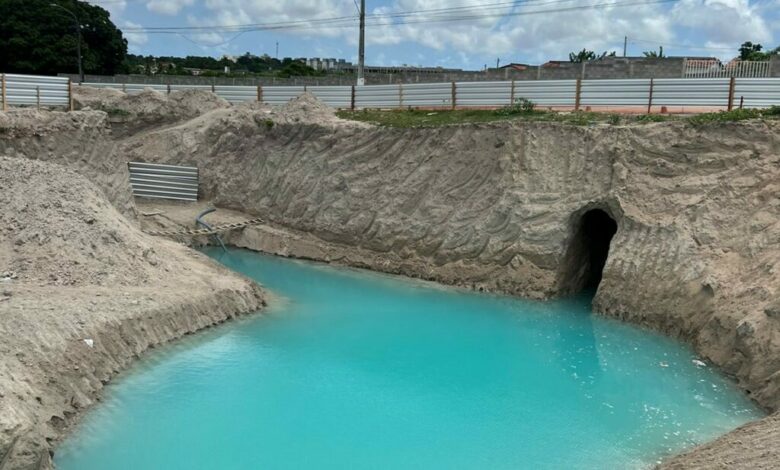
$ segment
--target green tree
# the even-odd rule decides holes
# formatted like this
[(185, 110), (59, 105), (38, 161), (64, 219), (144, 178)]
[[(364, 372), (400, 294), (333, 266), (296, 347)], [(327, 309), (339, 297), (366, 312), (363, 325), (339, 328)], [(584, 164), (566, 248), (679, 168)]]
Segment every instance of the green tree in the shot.
[(570, 62), (578, 63), (592, 60), (596, 59), (596, 55), (593, 51), (583, 48), (582, 50), (576, 53), (572, 51), (569, 55)]
[(755, 44), (749, 41), (742, 43), (739, 49), (740, 59), (744, 61), (753, 61), (768, 60), (770, 54), (761, 52), (763, 48), (762, 45), (757, 43)]
[(77, 73), (77, 33), (73, 18), (64, 11), (51, 5), (55, 3), (71, 11), (78, 17), (81, 28), (83, 64), (85, 73), (112, 74), (121, 71), (127, 50), (127, 42), (111, 20), (107, 11), (100, 7), (76, 0), (0, 0), (0, 70), (7, 72), (45, 74), (56, 74), (62, 72)]
[(604, 59), (606, 57), (616, 57), (616, 51), (610, 52), (604, 51), (602, 54), (598, 55), (593, 51), (583, 48), (582, 50), (576, 53), (572, 51), (569, 55), (570, 62), (577, 63), (585, 62)]

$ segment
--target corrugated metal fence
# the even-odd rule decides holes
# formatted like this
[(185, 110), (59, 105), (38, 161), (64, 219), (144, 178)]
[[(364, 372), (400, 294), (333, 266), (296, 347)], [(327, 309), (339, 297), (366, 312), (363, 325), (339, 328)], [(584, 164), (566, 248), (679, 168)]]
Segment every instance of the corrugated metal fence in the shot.
[(10, 74), (0, 74), (0, 108), (4, 110), (9, 106), (18, 106), (22, 105), (44, 107), (70, 107), (70, 80), (66, 77), (39, 76)]
[[(165, 93), (179, 90), (196, 89), (211, 91), (232, 103), (259, 101), (273, 105), (283, 104), (308, 90), (329, 106), (342, 109), (389, 108), (419, 107), (424, 108), (493, 108), (507, 105), (520, 98), (526, 98), (541, 106), (575, 108), (621, 108), (630, 107), (651, 110), (655, 107), (711, 107), (725, 109), (739, 106), (758, 108), (780, 105), (780, 78), (674, 78), (668, 79), (553, 80), (533, 81), (455, 82), (410, 84), (353, 86), (251, 86), (84, 83), (85, 86), (119, 89), (132, 95), (149, 88)], [(70, 83), (67, 78), (3, 74), (3, 105), (52, 106), (69, 106), (71, 102)]]
[(130, 181), (134, 196), (189, 201), (196, 201), (198, 196), (199, 172), (197, 167), (178, 166), (137, 162), (128, 162)]
[(589, 107), (638, 107), (649, 110), (658, 106), (730, 108), (740, 106), (756, 108), (780, 105), (780, 78), (718, 78), (678, 79), (553, 80), (531, 81), (458, 82), (355, 86), (247, 86), (129, 85), (106, 83), (84, 83), (85, 86), (118, 88), (129, 93), (137, 93), (146, 87), (168, 92), (187, 89), (207, 89), (231, 102), (258, 101), (273, 105), (281, 105), (307, 91), (312, 93), (329, 106), (342, 109), (389, 108), (417, 107), (422, 108), (493, 108), (507, 105), (519, 98), (526, 98), (541, 106), (582, 108)]

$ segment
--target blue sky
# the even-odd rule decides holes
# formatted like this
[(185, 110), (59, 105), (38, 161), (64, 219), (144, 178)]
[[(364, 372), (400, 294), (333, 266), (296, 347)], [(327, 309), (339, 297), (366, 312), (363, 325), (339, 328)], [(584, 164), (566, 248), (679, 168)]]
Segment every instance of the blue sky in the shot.
[[(501, 0), (367, 0), (367, 13), (377, 15), (426, 11), (407, 16), (408, 24), (387, 24), (393, 21), (384, 16), (377, 17), (367, 29), (366, 63), (370, 65), (419, 65), (479, 69), (486, 64), (494, 66), (497, 58), (502, 62), (540, 63), (550, 59), (565, 59), (570, 51), (586, 48), (598, 51), (622, 51), (624, 35), (629, 37), (628, 51), (631, 56), (663, 45), (667, 55), (717, 56), (725, 60), (733, 57), (739, 44), (747, 40), (773, 47), (780, 45), (780, 0), (669, 0), (660, 4), (647, 0), (526, 0), (520, 3)], [(277, 40), (279, 44), (279, 57), (335, 57), (357, 62), (357, 26), (330, 28), (312, 25), (292, 31), (253, 31), (240, 34), (222, 31), (200, 31), (177, 34), (154, 34), (129, 30), (140, 27), (228, 26), (356, 16), (355, 0), (92, 0), (111, 12), (114, 22), (125, 31), (132, 53), (160, 55), (238, 55), (247, 52), (274, 56)], [(463, 21), (431, 22), (438, 15), (429, 10), (462, 7), (457, 13), (471, 18)], [(553, 11), (571, 7), (600, 4), (602, 8), (571, 11)]]

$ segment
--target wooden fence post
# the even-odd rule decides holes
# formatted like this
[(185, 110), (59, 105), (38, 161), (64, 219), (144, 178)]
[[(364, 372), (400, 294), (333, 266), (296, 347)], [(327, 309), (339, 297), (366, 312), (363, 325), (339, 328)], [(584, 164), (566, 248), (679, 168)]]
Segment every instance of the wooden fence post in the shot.
[(68, 82), (68, 91), (69, 111), (73, 111), (74, 110), (73, 89), (72, 85), (72, 81), (69, 77)]
[(216, 92), (215, 87), (215, 83), (213, 82), (212, 81), (211, 88), (212, 93), (215, 93)]
[(125, 94), (127, 92), (126, 87), (126, 83), (122, 83), (122, 90)]
[(38, 110), (40, 110), (41, 102), (40, 90), (40, 86), (36, 86), (36, 105)]
[(403, 84), (401, 83), (398, 84), (399, 88), (399, 108), (403, 108), (404, 104), (403, 103)]
[(651, 114), (652, 103), (653, 97), (654, 84), (654, 80), (652, 77), (650, 80), (649, 90), (648, 103), (647, 110), (647, 114)]
[(263, 99), (263, 94), (262, 85), (257, 85), (257, 101), (261, 103), (262, 103)]
[(513, 79), (511, 80), (510, 97), (510, 106), (514, 104), (515, 102), (515, 80)]
[(744, 101), (744, 95), (742, 96), (740, 96), (740, 101), (739, 108), (740, 110), (743, 109)]
[(576, 80), (575, 101), (575, 111), (579, 111), (581, 102), (581, 91), (582, 79), (580, 78)]
[(451, 84), (451, 107), (454, 111), (457, 105), (456, 96), (456, 85), (454, 81), (452, 81)]
[(730, 80), (729, 84), (728, 97), (728, 103), (727, 110), (730, 111), (733, 109), (733, 105), (735, 89), (735, 77), (731, 77)]
[(167, 94), (170, 95), (171, 93), (171, 85), (169, 84), (168, 83), (166, 88), (167, 90)]
[(6, 75), (4, 74), (0, 74), (1, 87), (2, 109), (3, 112), (7, 111), (7, 94), (6, 79)]
[(356, 98), (355, 85), (351, 85), (351, 103), (350, 108), (353, 112), (354, 111), (356, 107)]

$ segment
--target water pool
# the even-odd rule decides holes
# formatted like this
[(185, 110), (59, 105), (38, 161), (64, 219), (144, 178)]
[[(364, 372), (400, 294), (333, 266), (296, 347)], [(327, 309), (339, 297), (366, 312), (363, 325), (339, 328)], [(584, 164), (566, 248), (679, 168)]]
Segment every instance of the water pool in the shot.
[(256, 254), (249, 251), (209, 249), (205, 252), (234, 269), (258, 280), (278, 295), (265, 315), (238, 321), (152, 354), (108, 388), (105, 401), (89, 413), (75, 434), (59, 448), (54, 459), (59, 469), (215, 469), (546, 468), (574, 469), (641, 468), (653, 465), (661, 457), (717, 436), (762, 414), (729, 382), (708, 367), (694, 365), (695, 353), (670, 339), (590, 314), (586, 296), (544, 303), (471, 293), (406, 279)]

